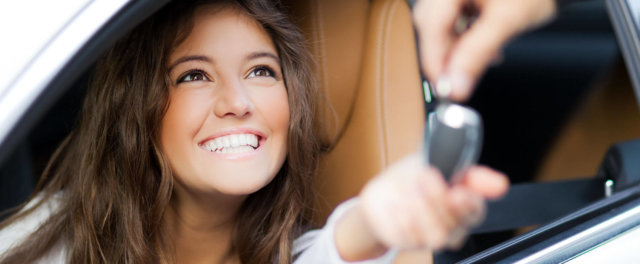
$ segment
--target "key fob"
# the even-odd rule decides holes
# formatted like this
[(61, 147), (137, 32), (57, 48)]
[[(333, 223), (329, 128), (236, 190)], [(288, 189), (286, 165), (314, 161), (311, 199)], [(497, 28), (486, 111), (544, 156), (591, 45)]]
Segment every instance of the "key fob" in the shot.
[(441, 103), (436, 107), (435, 111), (429, 114), (425, 130), (425, 142), (424, 151), (427, 164), (438, 168), (448, 182), (454, 182), (460, 180), (461, 175), (466, 169), (477, 162), (481, 151), (482, 137), (482, 121), (480, 115), (473, 109), (456, 104), (450, 103)]

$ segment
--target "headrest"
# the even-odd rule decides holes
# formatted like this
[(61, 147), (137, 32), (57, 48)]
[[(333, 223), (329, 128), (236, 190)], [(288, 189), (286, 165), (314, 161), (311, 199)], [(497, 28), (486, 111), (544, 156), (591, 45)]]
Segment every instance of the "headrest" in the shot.
[(332, 144), (338, 141), (351, 115), (359, 80), (362, 61), (369, 8), (369, 2), (365, 0), (311, 0), (307, 1), (291, 0), (285, 0), (285, 4), (289, 9), (293, 22), (299, 25), (308, 40), (311, 51), (317, 61), (315, 71), (322, 95), (327, 100), (321, 101), (318, 113), (322, 121), (323, 127), (321, 133), (324, 142)]

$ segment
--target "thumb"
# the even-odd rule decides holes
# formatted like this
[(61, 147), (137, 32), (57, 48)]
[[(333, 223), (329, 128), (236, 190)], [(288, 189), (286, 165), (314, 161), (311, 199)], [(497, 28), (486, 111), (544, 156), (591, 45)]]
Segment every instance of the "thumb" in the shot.
[(502, 45), (515, 35), (529, 28), (537, 26), (549, 20), (555, 11), (555, 0), (537, 0), (517, 1), (507, 0), (501, 1), (495, 0), (485, 2), (481, 9), (481, 14), (471, 28), (461, 36), (452, 49), (449, 61), (444, 73), (451, 86), (450, 98), (456, 101), (463, 101), (468, 99), (475, 84), (492, 60), (499, 52)]
[(485, 14), (481, 15), (469, 30), (462, 35), (456, 44), (452, 49), (449, 62), (441, 78), (447, 79), (451, 86), (450, 99), (457, 101), (466, 101), (471, 95), (476, 82), (483, 73), (494, 57), (498, 54), (503, 43), (507, 42), (510, 37), (518, 32), (519, 28), (512, 23), (498, 19), (505, 16), (501, 14), (491, 14), (488, 9)]
[(460, 184), (487, 199), (496, 199), (504, 195), (507, 191), (509, 187), (509, 180), (504, 174), (484, 166), (476, 166), (468, 169)]

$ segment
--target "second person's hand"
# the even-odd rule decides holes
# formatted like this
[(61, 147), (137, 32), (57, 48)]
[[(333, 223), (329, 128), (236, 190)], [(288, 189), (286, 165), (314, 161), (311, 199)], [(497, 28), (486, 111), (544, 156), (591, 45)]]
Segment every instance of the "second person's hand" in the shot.
[[(470, 96), (475, 84), (492, 60), (498, 56), (502, 45), (517, 34), (530, 28), (541, 24), (551, 18), (557, 8), (554, 0), (419, 0), (413, 10), (414, 23), (418, 31), (422, 69), (428, 78), (434, 82), (441, 82), (444, 78), (449, 83), (447, 91), (436, 91), (441, 96), (445, 96), (455, 101), (466, 101)], [(478, 15), (477, 19), (467, 31), (461, 32), (455, 32), (456, 22), (463, 14), (463, 10), (474, 9)]]

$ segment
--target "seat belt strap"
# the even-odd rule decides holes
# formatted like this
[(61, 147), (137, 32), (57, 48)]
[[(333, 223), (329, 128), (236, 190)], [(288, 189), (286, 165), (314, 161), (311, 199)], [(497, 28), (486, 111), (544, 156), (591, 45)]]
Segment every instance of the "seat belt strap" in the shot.
[(566, 215), (595, 201), (605, 197), (604, 178), (596, 178), (582, 179), (535, 183), (524, 183), (512, 185), (506, 195), (498, 200), (487, 202), (487, 217), (482, 225), (472, 230), (474, 234), (508, 230), (547, 223), (555, 219)]

